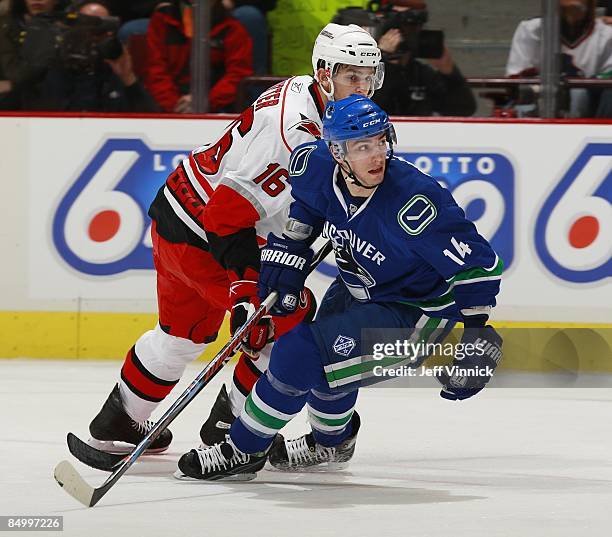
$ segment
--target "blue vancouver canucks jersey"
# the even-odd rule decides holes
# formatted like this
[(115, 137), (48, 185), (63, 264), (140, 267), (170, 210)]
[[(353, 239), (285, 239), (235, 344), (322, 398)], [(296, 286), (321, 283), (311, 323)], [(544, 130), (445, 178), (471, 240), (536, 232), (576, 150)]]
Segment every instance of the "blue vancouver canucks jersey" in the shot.
[(503, 266), (502, 262), (445, 188), (411, 164), (399, 158), (389, 160), (384, 180), (357, 210), (349, 206), (337, 182), (339, 171), (324, 140), (299, 146), (294, 150), (289, 167), (293, 200), (290, 209), (290, 217), (312, 226), (332, 241), (341, 278), (353, 296), (362, 301), (411, 303), (434, 316), (460, 318), (460, 309), (476, 306), (495, 306)]

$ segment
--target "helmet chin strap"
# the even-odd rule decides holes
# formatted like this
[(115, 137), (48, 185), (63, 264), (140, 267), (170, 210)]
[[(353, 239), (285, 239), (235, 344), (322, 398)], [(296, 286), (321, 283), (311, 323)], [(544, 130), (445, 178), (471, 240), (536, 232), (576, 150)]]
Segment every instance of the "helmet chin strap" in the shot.
[(357, 178), (352, 169), (350, 165), (346, 159), (342, 159), (348, 168), (348, 171), (341, 167), (346, 175), (345, 176), (346, 180), (352, 184), (359, 187), (369, 190), (376, 188), (379, 185), (368, 186), (364, 184)]
[(319, 88), (329, 101), (334, 101), (334, 85), (332, 77), (326, 77), (329, 82), (330, 86), (330, 91), (328, 92), (324, 87), (323, 82), (319, 79), (318, 74), (315, 78), (315, 79), (319, 86)]

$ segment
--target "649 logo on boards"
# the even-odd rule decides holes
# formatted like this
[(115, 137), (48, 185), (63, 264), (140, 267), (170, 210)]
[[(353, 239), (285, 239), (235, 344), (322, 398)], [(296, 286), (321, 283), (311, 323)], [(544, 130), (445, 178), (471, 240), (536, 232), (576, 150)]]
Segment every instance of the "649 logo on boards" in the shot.
[(80, 272), (92, 275), (112, 275), (134, 269), (153, 269), (150, 239), (150, 220), (147, 214), (148, 208), (167, 176), (187, 154), (176, 151), (152, 151), (141, 139), (108, 139), (80, 174), (61, 200), (53, 219), (53, 242), (60, 255), (68, 265)]
[(396, 154), (411, 163), (450, 190), (458, 205), (462, 207), (468, 219), (474, 222), (480, 234), (487, 239), (504, 262), (505, 271), (511, 266), (514, 256), (515, 175), (513, 166), (506, 156), (496, 153), (470, 153), (466, 152), (424, 153), (401, 152)]
[(576, 283), (596, 282), (612, 276), (612, 143), (590, 143), (585, 146), (547, 198), (538, 216), (535, 231), (535, 244), (538, 255), (547, 269), (560, 279)]

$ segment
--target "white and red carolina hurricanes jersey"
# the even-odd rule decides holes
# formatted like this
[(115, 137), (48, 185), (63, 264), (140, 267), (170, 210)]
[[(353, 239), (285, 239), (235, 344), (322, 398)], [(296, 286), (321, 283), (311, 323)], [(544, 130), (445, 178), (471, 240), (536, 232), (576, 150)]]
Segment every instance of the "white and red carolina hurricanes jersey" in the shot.
[(264, 243), (269, 231), (281, 235), (288, 216), (288, 207), (291, 200), (288, 167), (291, 151), (300, 144), (320, 138), (324, 105), (317, 85), (311, 76), (297, 76), (280, 83), (267, 90), (229, 126), (218, 141), (197, 147), (168, 179), (163, 194), (180, 220), (206, 242), (206, 230), (224, 237), (245, 228), (255, 227), (259, 242)]
[[(581, 76), (587, 78), (612, 71), (612, 27), (607, 25), (597, 18), (590, 30), (580, 39), (574, 43), (568, 43), (562, 40), (561, 47), (561, 52), (571, 57), (576, 76)], [(541, 28), (542, 22), (541, 17), (523, 21), (518, 26), (514, 34), (506, 69), (506, 76), (515, 76), (535, 69), (539, 72), (541, 58), (540, 57)]]

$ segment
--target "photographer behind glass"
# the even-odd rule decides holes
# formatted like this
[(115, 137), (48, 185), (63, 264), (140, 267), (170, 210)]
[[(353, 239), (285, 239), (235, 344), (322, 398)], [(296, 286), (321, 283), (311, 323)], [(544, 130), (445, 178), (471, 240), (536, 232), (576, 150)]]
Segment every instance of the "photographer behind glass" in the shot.
[(119, 25), (119, 19), (110, 16), (110, 12), (104, 1), (82, 1), (74, 3), (66, 10), (60, 9), (64, 4), (53, 0), (14, 0), (15, 7), (0, 39), (0, 53), (2, 68), (11, 83), (13, 108), (28, 110), (126, 112), (150, 112), (158, 110), (154, 102), (134, 75), (130, 55), (115, 37)]
[(348, 8), (339, 11), (333, 21), (343, 24), (355, 23), (367, 29), (377, 41), (385, 64), (385, 82), (372, 99), (391, 115), (428, 116), (434, 115), (461, 116), (471, 116), (476, 110), (475, 99), (463, 76), (453, 61), (445, 45), (443, 32), (436, 30), (427, 30), (423, 28), (429, 17), (425, 0), (384, 0), (380, 2), (370, 1), (367, 10)]
[(133, 70), (131, 57), (128, 51), (117, 38), (117, 31), (120, 25), (120, 19), (111, 16), (110, 11), (104, 1), (83, 0), (74, 3), (59, 26), (61, 30), (56, 42), (56, 54), (47, 72), (43, 87), (48, 109), (68, 111), (133, 112), (154, 112), (159, 110), (151, 97), (137, 78)]
[(27, 30), (33, 21), (44, 20), (51, 20), (61, 15), (65, 2), (61, 0), (11, 0), (6, 14), (0, 17), (0, 109), (39, 109), (41, 94), (40, 85), (46, 73), (48, 65), (48, 54), (45, 46), (31, 47), (32, 52), (38, 50), (38, 54), (24, 55), (23, 47)]

